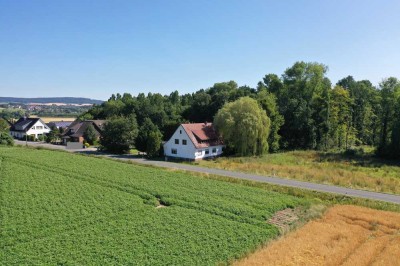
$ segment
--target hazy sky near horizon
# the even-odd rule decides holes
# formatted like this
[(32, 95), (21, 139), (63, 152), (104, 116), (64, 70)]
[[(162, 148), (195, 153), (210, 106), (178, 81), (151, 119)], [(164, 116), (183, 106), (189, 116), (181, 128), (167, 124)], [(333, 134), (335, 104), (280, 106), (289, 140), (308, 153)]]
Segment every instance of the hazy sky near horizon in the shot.
[(272, 73), (280, 75), (296, 61), (319, 62), (329, 66), (328, 76), (333, 83), (350, 74), (357, 80), (368, 79), (376, 85), (385, 77), (394, 76), (400, 78), (400, 1), (343, 0), (333, 1), (302, 1), (230, 0), (202, 1), (180, 0), (118, 1), (10, 0), (0, 0), (0, 96), (31, 97), (75, 96), (107, 100), (111, 94), (128, 92), (134, 95), (140, 92), (156, 92), (167, 94), (175, 90), (186, 93), (209, 87), (218, 82), (234, 80), (240, 85), (255, 87), (265, 74)]

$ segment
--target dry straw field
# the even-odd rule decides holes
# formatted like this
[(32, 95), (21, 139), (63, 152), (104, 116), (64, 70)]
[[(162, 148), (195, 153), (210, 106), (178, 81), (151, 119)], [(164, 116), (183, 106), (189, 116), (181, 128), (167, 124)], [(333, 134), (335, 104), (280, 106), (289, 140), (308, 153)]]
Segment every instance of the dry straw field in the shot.
[(368, 208), (353, 206), (342, 206), (331, 207), (322, 218), (310, 222), (301, 228), (274, 242), (235, 264), (238, 265), (356, 265), (400, 265), (400, 214), (391, 212), (373, 210)]
[[(77, 119), (73, 117), (40, 117), (45, 123), (48, 123), (54, 121), (74, 121)], [(33, 115), (29, 117), (35, 118), (33, 117), (37, 117), (39, 116)]]

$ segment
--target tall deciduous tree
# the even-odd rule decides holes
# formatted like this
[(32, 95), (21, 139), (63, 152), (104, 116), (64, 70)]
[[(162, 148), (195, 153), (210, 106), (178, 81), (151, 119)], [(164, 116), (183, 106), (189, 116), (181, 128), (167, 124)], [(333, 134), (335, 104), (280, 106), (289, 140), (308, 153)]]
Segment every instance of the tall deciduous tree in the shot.
[(355, 137), (355, 131), (352, 126), (351, 119), (351, 110), (353, 103), (349, 91), (339, 86), (335, 86), (335, 88), (330, 91), (330, 102), (331, 100), (330, 109), (330, 113), (329, 122), (330, 126), (329, 137), (330, 141), (329, 146), (341, 149), (346, 149), (354, 143)]
[(281, 90), (278, 94), (278, 101), (280, 112), (284, 116), (285, 122), (280, 131), (287, 148), (316, 148), (321, 146), (325, 143), (328, 130), (327, 121), (329, 117), (329, 100), (326, 98), (330, 95), (326, 92), (330, 89), (330, 82), (325, 76), (327, 69), (325, 65), (314, 63), (296, 62), (292, 67), (288, 68), (282, 76), (283, 86)]
[(135, 146), (139, 151), (146, 152), (146, 153), (149, 157), (153, 157), (158, 155), (161, 145), (162, 139), (162, 135), (160, 131), (156, 125), (148, 118), (147, 117), (144, 121), (143, 125), (140, 127)]
[(260, 82), (257, 89), (258, 90), (257, 99), (260, 105), (266, 112), (271, 121), (270, 133), (268, 138), (269, 150), (271, 152), (277, 152), (280, 147), (280, 142), (281, 136), (279, 135), (279, 131), (284, 122), (284, 118), (278, 111), (277, 101), (276, 97), (274, 93), (268, 91), (266, 87)]
[(125, 153), (129, 151), (131, 147), (135, 144), (135, 140), (138, 134), (138, 128), (135, 116), (133, 114), (128, 117), (112, 117), (105, 123), (100, 141), (103, 148), (108, 151), (116, 153)]
[(377, 137), (379, 134), (376, 127), (378, 120), (379, 105), (378, 100), (378, 91), (372, 86), (371, 82), (367, 80), (355, 81), (351, 75), (338, 81), (337, 85), (342, 87), (349, 91), (350, 97), (352, 99), (351, 112), (351, 124), (355, 131), (357, 144), (365, 144), (372, 145), (377, 142)]
[[(396, 109), (400, 95), (400, 81), (393, 77), (387, 78), (389, 79), (384, 79), (380, 84), (381, 92), (380, 90), (381, 98), (381, 108), (380, 117), (381, 131), (381, 135), (380, 143), (378, 151), (380, 154), (389, 155), (391, 148), (392, 139), (393, 135), (393, 130), (397, 130), (397, 125), (395, 115), (398, 111)], [(397, 134), (394, 132), (395, 139)]]
[(10, 127), (10, 126), (6, 120), (1, 118), (0, 119), (0, 132), (8, 132), (8, 131)]
[(96, 141), (97, 137), (95, 129), (92, 124), (89, 124), (85, 130), (83, 136), (86, 142), (87, 142), (91, 145), (93, 145), (94, 141)]
[(390, 156), (394, 158), (400, 158), (400, 97), (397, 97), (396, 109), (395, 114), (395, 119), (392, 127), (392, 131), (391, 142), (389, 148)]
[(257, 101), (248, 97), (244, 97), (233, 102), (225, 104), (222, 109), (219, 110), (214, 119), (214, 125), (223, 137), (226, 144), (233, 148), (238, 154), (243, 156), (248, 155), (260, 155), (266, 153), (268, 150), (268, 137), (270, 130), (270, 120), (266, 113), (259, 105)]

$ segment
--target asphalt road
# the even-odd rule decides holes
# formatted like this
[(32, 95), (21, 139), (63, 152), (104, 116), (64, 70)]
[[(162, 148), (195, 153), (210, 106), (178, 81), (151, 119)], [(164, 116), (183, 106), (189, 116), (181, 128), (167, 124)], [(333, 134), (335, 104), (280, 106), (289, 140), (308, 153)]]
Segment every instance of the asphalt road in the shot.
[[(90, 149), (74, 150), (67, 150), (72, 152), (89, 154), (112, 158), (122, 160), (129, 160), (137, 163), (167, 168), (176, 169), (194, 172), (204, 173), (235, 178), (267, 183), (283, 186), (292, 187), (316, 191), (336, 194), (354, 197), (376, 200), (398, 204), (400, 204), (400, 195), (398, 195), (361, 190), (353, 189), (331, 185), (320, 184), (275, 177), (263, 176), (238, 172), (202, 167), (179, 163), (171, 162), (149, 160), (130, 155), (115, 155), (102, 153), (98, 152), (94, 149), (88, 148)], [(65, 146), (47, 144), (43, 143), (28, 142), (28, 146), (40, 146), (51, 149), (62, 149), (66, 150)], [(16, 141), (16, 144), (25, 145), (25, 142), (21, 141)]]

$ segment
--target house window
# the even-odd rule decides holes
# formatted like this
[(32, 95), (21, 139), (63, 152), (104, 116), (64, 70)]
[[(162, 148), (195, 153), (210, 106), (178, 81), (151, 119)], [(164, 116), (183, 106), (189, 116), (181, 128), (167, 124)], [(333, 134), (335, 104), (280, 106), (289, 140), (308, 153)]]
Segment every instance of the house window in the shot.
[(175, 144), (179, 144), (179, 139), (175, 139)]
[(213, 148), (212, 151), (213, 154), (217, 153), (217, 149), (215, 148)]
[(173, 154), (177, 154), (177, 149), (171, 149), (171, 153)]
[(180, 134), (182, 134), (182, 130), (180, 130)]
[(209, 153), (209, 149), (206, 149), (205, 152), (206, 155), (210, 154)]
[(182, 141), (182, 145), (187, 145), (187, 140), (183, 139)]
[(36, 126), (36, 129), (40, 130), (43, 129), (43, 126)]

